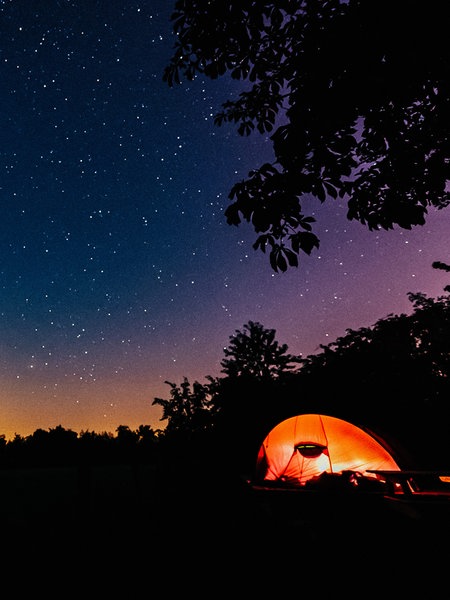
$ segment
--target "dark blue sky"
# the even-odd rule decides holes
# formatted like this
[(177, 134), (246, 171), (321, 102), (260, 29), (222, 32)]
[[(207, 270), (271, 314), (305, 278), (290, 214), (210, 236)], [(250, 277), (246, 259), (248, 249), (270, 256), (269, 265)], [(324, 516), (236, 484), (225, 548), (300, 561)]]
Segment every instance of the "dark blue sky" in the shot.
[(167, 0), (125, 2), (101, 0), (0, 1), (0, 201), (3, 209), (0, 225), (0, 435), (26, 434), (60, 425), (75, 430), (115, 431), (118, 425), (162, 427), (160, 408), (151, 406), (155, 397), (169, 397), (165, 379), (179, 384), (184, 376), (202, 381), (206, 375), (219, 375), (223, 349), (235, 331), (251, 319), (277, 331), (277, 339), (295, 354), (311, 354), (349, 329), (368, 326), (391, 313), (409, 312), (408, 291), (422, 291), (433, 297), (441, 294), (449, 279), (430, 265), (435, 260), (448, 261), (449, 212), (432, 214), (427, 225), (413, 231), (373, 232), (346, 220), (344, 207), (331, 200), (323, 206), (311, 199), (308, 205), (317, 218), (321, 249), (301, 259), (300, 267), (283, 274), (273, 273), (265, 256), (252, 250), (254, 235), (249, 226), (229, 227), (223, 215), (231, 185), (271, 156), (270, 143), (259, 135), (241, 139), (232, 126), (216, 127), (212, 117), (237, 88), (227, 80), (196, 80), (171, 89), (161, 80), (165, 64), (169, 61), (174, 40), (169, 17), (173, 7)]

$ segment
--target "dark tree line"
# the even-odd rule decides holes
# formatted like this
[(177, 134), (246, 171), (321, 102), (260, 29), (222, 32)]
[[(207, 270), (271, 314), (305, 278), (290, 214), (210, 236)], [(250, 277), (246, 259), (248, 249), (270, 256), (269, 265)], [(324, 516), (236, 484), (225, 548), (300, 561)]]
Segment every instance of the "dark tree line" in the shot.
[(82, 431), (78, 433), (60, 425), (46, 430), (39, 428), (32, 434), (27, 436), (15, 435), (13, 439), (7, 441), (5, 435), (0, 435), (0, 466), (7, 467), (30, 467), (51, 466), (55, 467), (76, 466), (94, 464), (128, 464), (136, 462), (148, 463), (156, 460), (157, 455), (158, 439), (162, 432), (158, 430), (154, 430), (148, 425), (141, 425), (134, 431), (127, 426), (121, 424), (117, 429), (115, 435), (108, 432)]
[(190, 382), (186, 377), (181, 386), (171, 383), (171, 398), (167, 400), (156, 398), (153, 403), (163, 407), (163, 418), (168, 420), (166, 431), (173, 442), (173, 448), (197, 450), (203, 460), (210, 455), (215, 463), (219, 456), (228, 467), (251, 472), (259, 445), (272, 427), (283, 419), (297, 414), (318, 412), (343, 418), (369, 429), (387, 441), (404, 467), (413, 468), (450, 468), (450, 296), (446, 295), (434, 299), (420, 293), (408, 295), (413, 308), (411, 314), (389, 315), (369, 327), (351, 330), (331, 344), (321, 346), (320, 352), (303, 358), (287, 354), (287, 346), (276, 343), (274, 330), (267, 330), (261, 324), (250, 322), (232, 336), (222, 364), (224, 376), (216, 378), (208, 377), (206, 383)]
[(166, 464), (174, 460), (196, 461), (200, 456), (228, 460), (230, 465), (248, 452), (251, 463), (255, 455), (255, 440), (259, 440), (260, 431), (273, 425), (285, 411), (280, 409), (284, 401), (273, 402), (292, 375), (300, 359), (287, 352), (287, 345), (277, 343), (275, 330), (265, 328), (259, 323), (250, 321), (232, 335), (222, 363), (224, 377), (206, 377), (206, 383), (190, 382), (186, 376), (181, 384), (166, 382), (170, 388), (169, 399), (155, 398), (152, 404), (161, 406), (164, 428), (155, 430), (145, 424), (134, 431), (124, 424), (118, 427), (115, 435), (105, 432), (83, 431), (79, 434), (59, 426), (48, 430), (38, 429), (31, 435), (24, 437), (17, 434), (12, 440), (8, 441), (0, 434), (0, 464), (8, 466), (29, 466), (78, 464), (82, 463), (159, 462)]
[(205, 382), (191, 381), (186, 376), (180, 384), (166, 381), (170, 389), (169, 398), (154, 398), (153, 405), (161, 406), (164, 428), (156, 430), (144, 424), (134, 431), (126, 426), (119, 426), (115, 434), (88, 432), (75, 433), (60, 426), (46, 431), (39, 429), (25, 438), (18, 435), (9, 442), (0, 435), (0, 460), (3, 465), (16, 466), (25, 465), (142, 462), (158, 464), (164, 469), (185, 472), (188, 477), (210, 472), (222, 473), (218, 465), (226, 472), (251, 474), (260, 444), (271, 428), (284, 419), (297, 414), (317, 412), (343, 418), (367, 428), (386, 439), (406, 467), (450, 468), (450, 294), (433, 299), (421, 293), (411, 294), (412, 313), (389, 315), (369, 327), (352, 330), (328, 345), (322, 345), (318, 353), (304, 357), (289, 354), (287, 345), (277, 342), (275, 330), (265, 328), (261, 323), (250, 321), (231, 335), (221, 363), (222, 377), (206, 376)]

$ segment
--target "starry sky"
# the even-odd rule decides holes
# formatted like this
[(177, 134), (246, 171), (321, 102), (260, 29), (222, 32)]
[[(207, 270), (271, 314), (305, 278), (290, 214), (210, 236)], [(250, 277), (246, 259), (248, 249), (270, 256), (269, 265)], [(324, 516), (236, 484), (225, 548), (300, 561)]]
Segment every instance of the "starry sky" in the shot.
[(77, 431), (115, 432), (118, 426), (164, 428), (160, 406), (151, 406), (155, 397), (170, 398), (167, 382), (181, 383), (184, 377), (205, 383), (205, 375), (218, 376), (229, 338), (251, 319), (277, 331), (276, 337), (293, 354), (311, 355), (350, 329), (369, 326), (388, 315), (412, 311), (406, 293), (419, 291), (436, 298), (449, 282), (448, 274), (431, 268), (434, 260), (449, 262), (447, 237), (450, 224), (450, 211), (431, 212), (426, 225), (412, 230), (369, 232), (364, 226), (346, 219), (346, 205), (330, 200), (324, 204), (309, 198), (304, 208), (316, 217), (321, 249), (300, 257), (300, 266), (285, 273), (272, 272), (267, 256), (251, 248), (256, 236), (248, 224), (230, 227), (223, 216), (231, 186), (264, 161), (272, 159), (271, 143), (258, 134), (242, 139), (232, 125), (216, 127), (212, 120), (222, 103), (239, 92), (238, 82), (197, 79), (170, 89), (161, 78), (174, 44), (170, 16), (174, 5), (166, 0), (0, 0), (0, 401), (0, 433), (9, 438), (59, 426)]

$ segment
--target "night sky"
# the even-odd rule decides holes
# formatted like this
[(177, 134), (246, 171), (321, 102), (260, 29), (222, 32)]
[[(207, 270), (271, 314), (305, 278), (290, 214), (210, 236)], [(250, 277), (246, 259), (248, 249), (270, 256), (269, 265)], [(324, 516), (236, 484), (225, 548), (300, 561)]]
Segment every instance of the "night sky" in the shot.
[(323, 205), (311, 198), (304, 208), (317, 218), (316, 231), (321, 241), (320, 250), (300, 257), (300, 266), (283, 274), (271, 271), (267, 256), (251, 248), (256, 236), (250, 226), (229, 227), (223, 215), (233, 183), (247, 177), (249, 170), (272, 158), (270, 142), (258, 134), (242, 139), (232, 125), (214, 126), (213, 117), (223, 102), (238, 92), (237, 82), (200, 80), (170, 88), (162, 80), (163, 69), (170, 59), (174, 41), (169, 18), (174, 5), (168, 0), (129, 1), (91, 0), (0, 0), (0, 200), (2, 206), (0, 228), (0, 433), (9, 438), (59, 426), (78, 431), (115, 432), (118, 425), (164, 427), (160, 406), (151, 406), (155, 397), (169, 398), (170, 389), (165, 380), (180, 384), (184, 377), (204, 383), (206, 375), (218, 376), (229, 337), (251, 319), (277, 331), (277, 341), (287, 344), (289, 353), (309, 355), (351, 329), (373, 325), (379, 318), (411, 311), (407, 292), (423, 292), (432, 297), (440, 296), (450, 277), (432, 268), (433, 260), (448, 262), (450, 211), (432, 212), (426, 225), (412, 230), (369, 232), (363, 225), (347, 221), (345, 206), (331, 199)]

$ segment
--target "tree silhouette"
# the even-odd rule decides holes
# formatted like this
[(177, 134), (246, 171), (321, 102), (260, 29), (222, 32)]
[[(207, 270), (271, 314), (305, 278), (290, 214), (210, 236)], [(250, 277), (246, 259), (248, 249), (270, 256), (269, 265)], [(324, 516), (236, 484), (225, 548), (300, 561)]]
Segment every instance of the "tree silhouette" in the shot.
[(140, 425), (138, 429), (133, 432), (128, 426), (119, 425), (116, 431), (116, 435), (108, 432), (82, 431), (78, 434), (72, 430), (59, 426), (46, 430), (39, 428), (32, 434), (24, 437), (16, 433), (13, 439), (7, 441), (4, 435), (0, 435), (0, 464), (5, 467), (28, 466), (80, 466), (87, 467), (91, 465), (130, 463), (138, 461), (142, 463), (150, 463), (157, 457), (157, 447), (165, 432), (159, 429), (155, 430), (148, 425)]
[(225, 357), (221, 362), (223, 377), (218, 379), (212, 400), (215, 410), (216, 435), (221, 441), (222, 447), (226, 449), (227, 460), (241, 470), (248, 472), (253, 468), (260, 444), (269, 430), (289, 412), (291, 392), (300, 358), (289, 353), (287, 344), (280, 344), (276, 338), (276, 330), (263, 327), (262, 323), (250, 321), (246, 323), (229, 338), (229, 345), (224, 350)]
[(295, 368), (295, 364), (300, 362), (300, 358), (287, 353), (288, 348), (287, 344), (279, 344), (275, 338), (276, 334), (276, 329), (266, 329), (261, 323), (250, 321), (243, 325), (243, 330), (237, 330), (230, 338), (229, 346), (224, 349), (225, 358), (221, 361), (222, 371), (228, 377), (248, 376), (259, 380), (264, 379), (276, 379)]
[(450, 429), (450, 296), (431, 299), (420, 293), (407, 295), (414, 306), (412, 314), (389, 315), (372, 326), (355, 330), (347, 330), (347, 334), (327, 346), (322, 346), (322, 352), (305, 358), (299, 374), (299, 387), (302, 391), (302, 402), (315, 400), (318, 410), (356, 422), (360, 422), (399, 443), (401, 447), (409, 449), (416, 466), (448, 468)]
[(298, 266), (299, 251), (309, 254), (319, 246), (319, 238), (312, 232), (313, 217), (304, 213), (302, 204), (314, 198), (323, 203), (327, 198), (347, 200), (349, 220), (356, 220), (371, 230), (424, 225), (428, 207), (445, 208), (450, 200), (447, 183), (450, 178), (450, 82), (448, 75), (450, 60), (447, 45), (447, 19), (445, 3), (434, 1), (430, 5), (414, 0), (406, 5), (389, 1), (340, 0), (273, 0), (189, 1), (177, 0), (172, 16), (175, 39), (173, 55), (162, 77), (171, 87), (183, 79), (192, 80), (200, 74), (212, 79), (227, 75), (243, 84), (237, 99), (225, 101), (215, 119), (217, 125), (229, 122), (237, 125), (238, 134), (245, 136), (255, 131), (271, 138), (275, 161), (257, 167), (231, 189), (225, 215), (229, 224), (251, 223), (257, 235), (253, 248), (268, 252), (273, 270), (285, 271), (289, 266)]
[(275, 329), (266, 329), (260, 322), (247, 321), (241, 330), (237, 330), (230, 337), (230, 343), (224, 350), (225, 357), (221, 363), (223, 377), (206, 376), (207, 383), (203, 384), (195, 381), (192, 385), (186, 376), (180, 385), (166, 381), (170, 388), (170, 399), (155, 398), (152, 404), (161, 406), (163, 410), (162, 420), (167, 420), (161, 446), (167, 452), (176, 452), (184, 458), (203, 455), (203, 462), (208, 455), (217, 463), (226, 464), (229, 469), (233, 464), (238, 471), (253, 467), (260, 442), (271, 427), (288, 413), (289, 388), (295, 375), (295, 367), (301, 359), (287, 352), (288, 346), (277, 341)]
[(190, 438), (193, 434), (207, 430), (211, 425), (211, 390), (210, 385), (213, 385), (214, 379), (208, 376), (209, 384), (202, 384), (195, 380), (192, 385), (187, 377), (183, 377), (183, 382), (179, 385), (168, 381), (164, 382), (170, 386), (170, 399), (155, 398), (152, 403), (154, 405), (161, 405), (163, 412), (161, 420), (167, 420), (165, 431), (165, 435), (170, 436), (176, 435), (178, 437)]

